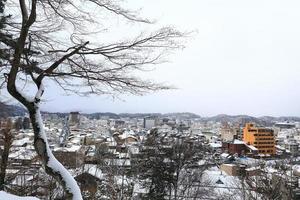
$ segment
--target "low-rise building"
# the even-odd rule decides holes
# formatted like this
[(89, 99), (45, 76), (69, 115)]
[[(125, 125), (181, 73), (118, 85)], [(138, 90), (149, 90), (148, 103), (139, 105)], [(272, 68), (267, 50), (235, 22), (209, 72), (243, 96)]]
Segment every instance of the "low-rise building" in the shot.
[(246, 153), (247, 149), (247, 148), (244, 142), (240, 140), (236, 140), (236, 139), (230, 142), (223, 142), (222, 145), (222, 151), (225, 152), (232, 154), (244, 155)]
[(65, 147), (55, 148), (53, 152), (54, 155), (57, 159), (60, 162), (65, 166), (71, 168), (76, 168), (82, 166), (84, 163), (84, 155), (83, 148), (81, 148), (81, 146), (72, 145), (71, 147)]

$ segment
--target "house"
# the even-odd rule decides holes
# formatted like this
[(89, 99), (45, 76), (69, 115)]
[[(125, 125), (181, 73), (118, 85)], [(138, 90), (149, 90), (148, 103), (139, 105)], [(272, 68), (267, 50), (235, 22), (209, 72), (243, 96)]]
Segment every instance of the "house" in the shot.
[(64, 147), (54, 148), (53, 154), (57, 159), (60, 162), (65, 166), (71, 168), (76, 168), (82, 166), (82, 165), (84, 162), (84, 148), (78, 145), (73, 145), (69, 147)]
[(238, 154), (240, 156), (245, 154), (247, 150), (247, 148), (244, 142), (240, 140), (234, 139), (236, 140), (234, 140), (230, 142), (223, 142), (222, 145), (222, 151), (225, 152), (232, 154)]

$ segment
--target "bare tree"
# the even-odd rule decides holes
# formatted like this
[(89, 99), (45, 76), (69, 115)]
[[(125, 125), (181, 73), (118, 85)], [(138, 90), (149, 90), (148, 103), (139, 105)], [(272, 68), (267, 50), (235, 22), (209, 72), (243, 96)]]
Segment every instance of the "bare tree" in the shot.
[(191, 141), (187, 138), (181, 137), (171, 136), (167, 133), (161, 133), (156, 129), (152, 129), (146, 140), (141, 153), (141, 159), (139, 159), (135, 167), (138, 172), (135, 172), (140, 179), (144, 188), (148, 190), (148, 192), (144, 197), (147, 199), (172, 199), (176, 200), (181, 199), (195, 199), (204, 198), (213, 193), (202, 186), (210, 183), (203, 178), (204, 173), (207, 168), (206, 164), (199, 166), (198, 162), (203, 158), (198, 155), (204, 155), (205, 150), (202, 146)]
[[(55, 158), (50, 150), (44, 130), (40, 110), (40, 103), (45, 90), (44, 83), (45, 78), (53, 81), (66, 91), (81, 94), (114, 94), (123, 93), (142, 94), (146, 92), (170, 88), (163, 85), (143, 80), (133, 74), (137, 71), (144, 71), (148, 65), (161, 63), (163, 55), (170, 50), (179, 48), (178, 38), (182, 38), (183, 34), (169, 27), (164, 27), (150, 33), (140, 33), (136, 36), (122, 41), (112, 42), (107, 38), (101, 41), (100, 33), (104, 30), (107, 23), (116, 18), (122, 18), (131, 22), (147, 24), (152, 24), (149, 20), (139, 17), (138, 13), (124, 8), (122, 1), (92, 0), (83, 1), (75, 0), (50, 0), (46, 1), (36, 0), (20, 0), (10, 2), (9, 9), (15, 17), (11, 19), (5, 31), (10, 34), (12, 38), (0, 39), (1, 49), (8, 49), (5, 55), (1, 56), (1, 63), (0, 70), (4, 78), (4, 82), (10, 95), (23, 104), (28, 110), (34, 132), (34, 147), (47, 173), (60, 182), (66, 192), (66, 199), (82, 199), (78, 185), (70, 174)], [(25, 92), (24, 88), (29, 88), (32, 83), (37, 90), (33, 94)]]
[(130, 180), (130, 175), (128, 162), (129, 162), (128, 158), (122, 159), (124, 158), (117, 158), (113, 153), (109, 151), (108, 144), (103, 143), (96, 147), (96, 154), (95, 156), (97, 160), (97, 167), (105, 174), (104, 179), (102, 182), (102, 187), (99, 192), (104, 194), (108, 199), (116, 200), (116, 199), (120, 200), (131, 199), (132, 195), (133, 186)]
[[(252, 191), (252, 199), (261, 199), (265, 200), (288, 199), (293, 199), (292, 194), (293, 180), (286, 164), (282, 164), (273, 169), (273, 171), (265, 165), (261, 163), (260, 168), (260, 173), (256, 176), (247, 176), (241, 181), (244, 181), (243, 186), (246, 188), (254, 190), (257, 194), (253, 195)], [(250, 197), (251, 195), (249, 191), (245, 190)], [(296, 182), (298, 181), (296, 178)]]
[(290, 166), (284, 161), (276, 161), (275, 163), (267, 166), (265, 162), (259, 162), (255, 170), (250, 173), (246, 173), (242, 175), (234, 182), (232, 187), (227, 189), (232, 189), (232, 192), (222, 193), (222, 198), (228, 200), (248, 199), (251, 200), (267, 200), (290, 199), (298, 199), (293, 190), (297, 187), (298, 183), (297, 184), (298, 179), (292, 176), (292, 174)]

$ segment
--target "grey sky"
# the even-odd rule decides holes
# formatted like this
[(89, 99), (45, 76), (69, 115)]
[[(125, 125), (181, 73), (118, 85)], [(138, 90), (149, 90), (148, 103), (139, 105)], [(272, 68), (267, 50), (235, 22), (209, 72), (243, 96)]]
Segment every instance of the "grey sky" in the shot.
[(188, 0), (184, 1), (176, 0), (128, 0), (130, 8), (143, 8), (141, 15), (158, 19), (158, 25), (172, 25), (181, 30), (197, 30), (196, 34), (191, 37), (184, 50), (175, 52), (175, 54), (169, 57), (171, 62), (157, 66), (156, 70), (146, 74), (145, 77), (174, 85), (180, 89), (150, 94), (142, 97), (120, 96), (125, 101), (115, 100), (105, 96), (97, 97), (82, 98), (75, 96), (64, 96), (62, 91), (57, 91), (53, 88), (46, 91), (46, 102), (43, 106), (43, 110), (56, 111), (65, 111), (78, 110), (84, 112), (103, 112), (107, 111), (116, 112), (166, 112), (189, 111), (205, 116), (209, 116), (221, 113), (232, 114), (246, 114), (258, 116), (267, 115), (281, 116), (286, 115), (300, 115), (300, 61), (300, 1), (256, 0), (247, 1), (241, 0)]

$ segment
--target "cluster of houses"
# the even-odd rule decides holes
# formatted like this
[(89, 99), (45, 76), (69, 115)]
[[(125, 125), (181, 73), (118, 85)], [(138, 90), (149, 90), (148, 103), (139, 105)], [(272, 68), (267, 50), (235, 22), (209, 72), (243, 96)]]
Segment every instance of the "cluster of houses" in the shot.
[[(180, 139), (193, 144), (203, 144), (207, 149), (206, 156), (209, 164), (218, 166), (218, 169), (229, 176), (253, 176), (258, 174), (259, 170), (256, 165), (246, 163), (242, 158), (254, 159), (258, 158), (279, 159), (283, 156), (297, 156), (300, 137), (298, 125), (289, 123), (279, 123), (270, 128), (260, 127), (250, 123), (242, 127), (231, 125), (227, 123), (216, 123), (196, 121), (149, 117), (140, 119), (90, 119), (74, 111), (68, 116), (60, 117), (54, 114), (44, 114), (45, 129), (51, 149), (58, 160), (72, 172), (82, 189), (95, 193), (98, 185), (105, 180), (112, 168), (118, 168), (116, 177), (129, 170), (145, 150), (145, 143), (150, 131), (154, 126), (161, 137), (161, 142), (167, 148)], [(44, 182), (32, 184), (36, 179), (37, 174), (45, 176), (35, 152), (33, 145), (33, 132), (31, 128), (29, 118), (13, 118), (16, 127), (12, 128), (13, 137), (9, 152), (8, 165), (6, 170), (7, 184), (6, 189), (16, 193), (25, 187), (32, 186), (27, 190), (39, 195), (49, 195)], [(200, 168), (203, 163), (200, 159), (190, 164)], [(1, 129), (5, 129), (6, 124), (1, 122)], [(210, 158), (215, 158), (216, 162), (212, 162)], [(4, 146), (2, 137), (0, 145)], [(135, 189), (135, 193), (141, 192)]]

